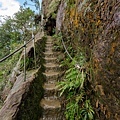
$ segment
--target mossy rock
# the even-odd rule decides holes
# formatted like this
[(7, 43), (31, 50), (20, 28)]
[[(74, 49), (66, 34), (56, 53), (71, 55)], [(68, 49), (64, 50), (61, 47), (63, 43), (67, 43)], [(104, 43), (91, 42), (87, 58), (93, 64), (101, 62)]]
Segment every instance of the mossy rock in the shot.
[(47, 14), (47, 18), (48, 17), (51, 15), (52, 15), (54, 19), (56, 17), (55, 12), (57, 9), (60, 2), (60, 0), (51, 0), (53, 1), (49, 4), (48, 9), (49, 10)]

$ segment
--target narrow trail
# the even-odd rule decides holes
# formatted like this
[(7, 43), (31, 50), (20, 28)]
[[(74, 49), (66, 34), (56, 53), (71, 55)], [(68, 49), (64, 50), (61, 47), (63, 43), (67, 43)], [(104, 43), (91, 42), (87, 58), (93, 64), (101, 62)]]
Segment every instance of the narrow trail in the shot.
[(55, 51), (54, 53), (53, 46), (54, 48), (53, 44), (53, 40), (51, 36), (48, 36), (47, 39), (45, 51), (44, 53), (45, 57), (45, 65), (44, 63), (45, 69), (45, 73), (43, 73), (46, 79), (46, 80), (43, 86), (44, 90), (44, 97), (40, 102), (40, 107), (41, 105), (43, 112), (43, 116), (38, 120), (63, 120), (62, 109), (62, 108), (59, 97), (58, 96), (58, 91), (56, 87), (56, 85), (58, 81), (62, 74), (61, 70), (60, 69), (59, 65), (57, 61), (57, 55)]

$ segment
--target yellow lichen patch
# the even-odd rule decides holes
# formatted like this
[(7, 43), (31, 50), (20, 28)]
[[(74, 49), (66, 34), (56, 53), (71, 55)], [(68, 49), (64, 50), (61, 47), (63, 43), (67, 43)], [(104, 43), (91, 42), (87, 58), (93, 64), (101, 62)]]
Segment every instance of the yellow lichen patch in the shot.
[(74, 23), (75, 27), (78, 27), (79, 23), (78, 15), (79, 15), (77, 11), (76, 11)]
[(75, 8), (71, 8), (70, 13), (70, 19), (73, 19), (75, 15)]
[(99, 61), (96, 57), (94, 60), (94, 65), (95, 69), (99, 69)]
[(98, 19), (96, 23), (97, 26), (100, 25), (101, 21)]
[(117, 42), (116, 44), (115, 42), (111, 44), (111, 46), (110, 55), (112, 55), (115, 51), (115, 47), (117, 46)]

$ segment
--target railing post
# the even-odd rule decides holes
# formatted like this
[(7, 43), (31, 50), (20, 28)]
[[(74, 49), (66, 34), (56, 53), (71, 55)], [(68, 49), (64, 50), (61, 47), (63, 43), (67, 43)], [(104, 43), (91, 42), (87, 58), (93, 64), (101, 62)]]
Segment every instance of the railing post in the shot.
[(35, 41), (35, 36), (33, 38), (33, 42), (34, 52), (34, 56), (35, 66), (35, 70), (36, 68), (36, 54)]
[(24, 81), (26, 81), (26, 41), (24, 41)]

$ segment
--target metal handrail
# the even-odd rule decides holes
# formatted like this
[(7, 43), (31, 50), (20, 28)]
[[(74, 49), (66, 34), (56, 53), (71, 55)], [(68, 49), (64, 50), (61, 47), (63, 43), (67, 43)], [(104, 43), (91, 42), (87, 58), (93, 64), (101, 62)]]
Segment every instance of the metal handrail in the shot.
[(26, 41), (24, 41), (24, 47), (25, 45), (24, 50), (24, 81), (26, 81)]
[(31, 38), (30, 40), (26, 42), (27, 43), (23, 45), (8, 55), (1, 59), (0, 58), (0, 63), (4, 61), (8, 58), (10, 57), (19, 51), (23, 48), (35, 38)]
[(34, 52), (35, 66), (36, 69), (36, 61), (35, 48), (35, 36), (33, 37), (32, 35), (32, 37), (29, 41), (25, 42), (27, 41), (24, 41), (24, 45), (23, 45), (11, 53), (0, 60), (0, 63), (6, 60), (7, 59), (12, 56), (19, 51), (24, 48), (24, 81), (26, 81), (26, 48), (27, 44), (29, 44), (32, 40), (33, 42)]

